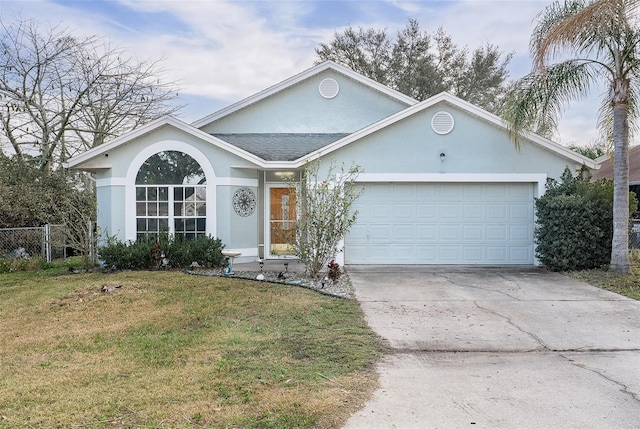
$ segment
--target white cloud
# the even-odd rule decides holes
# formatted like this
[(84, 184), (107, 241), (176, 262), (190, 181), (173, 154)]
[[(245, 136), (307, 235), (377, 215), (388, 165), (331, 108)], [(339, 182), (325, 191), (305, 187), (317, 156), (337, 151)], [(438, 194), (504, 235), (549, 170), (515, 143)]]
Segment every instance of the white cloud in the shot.
[[(73, 2), (62, 4), (39, 0), (27, 1), (1, 0), (0, 16), (4, 19), (15, 13), (72, 28), (81, 33), (106, 35), (114, 45), (121, 46), (137, 58), (165, 58), (164, 66), (169, 80), (179, 81), (187, 98), (191, 95), (197, 96), (199, 106), (204, 98), (210, 98), (215, 106), (228, 104), (275, 84), (311, 66), (315, 58), (314, 48), (320, 43), (331, 41), (335, 32), (350, 26), (386, 28), (393, 34), (404, 27), (409, 17), (417, 19), (424, 31), (432, 32), (441, 26), (460, 47), (466, 45), (471, 49), (490, 43), (505, 52), (516, 51), (510, 69), (512, 78), (519, 78), (530, 70), (528, 44), (535, 16), (551, 1), (517, 1), (475, 0), (435, 2), (419, 1), (358, 1), (349, 5), (358, 12), (324, 27), (315, 24), (311, 30), (304, 23), (314, 19), (314, 1), (285, 1), (261, 2), (175, 0), (153, 1), (122, 0), (110, 6), (128, 9), (129, 19), (104, 15), (104, 8), (109, 8), (109, 1), (92, 10), (87, 3)], [(561, 140), (567, 144), (575, 141), (588, 143), (594, 133), (595, 119), (574, 105), (561, 123)], [(397, 8), (393, 17), (388, 14), (390, 5)], [(202, 116), (212, 112), (203, 110)]]

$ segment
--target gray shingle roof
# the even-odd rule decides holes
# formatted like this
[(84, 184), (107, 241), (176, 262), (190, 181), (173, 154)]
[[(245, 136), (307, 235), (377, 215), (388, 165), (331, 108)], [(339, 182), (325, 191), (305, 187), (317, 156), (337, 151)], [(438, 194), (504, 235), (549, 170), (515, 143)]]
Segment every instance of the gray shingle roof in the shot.
[(253, 154), (267, 161), (293, 161), (342, 138), (348, 135), (348, 133), (232, 133), (212, 133), (213, 136)]

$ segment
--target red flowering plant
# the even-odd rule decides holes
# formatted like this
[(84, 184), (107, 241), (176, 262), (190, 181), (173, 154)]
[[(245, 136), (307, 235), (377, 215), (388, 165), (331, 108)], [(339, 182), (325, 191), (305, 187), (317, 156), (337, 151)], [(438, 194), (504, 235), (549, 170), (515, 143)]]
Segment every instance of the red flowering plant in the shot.
[(335, 281), (339, 279), (342, 273), (340, 267), (340, 265), (332, 259), (327, 265), (328, 269), (328, 273), (327, 275), (329, 279), (335, 282)]

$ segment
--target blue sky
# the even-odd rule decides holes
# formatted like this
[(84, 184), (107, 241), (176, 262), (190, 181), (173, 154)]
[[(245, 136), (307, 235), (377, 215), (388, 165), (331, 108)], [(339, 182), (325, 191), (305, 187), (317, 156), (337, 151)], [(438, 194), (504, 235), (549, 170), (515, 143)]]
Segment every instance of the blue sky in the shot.
[[(512, 80), (521, 77), (529, 71), (531, 63), (528, 51), (528, 44), (535, 17), (550, 1), (543, 0), (521, 1), (498, 0), (434, 1), (372, 0), (345, 1), (319, 0), (275, 1), (167, 0), (0, 0), (0, 17), (4, 23), (18, 17), (36, 19), (44, 24), (59, 25), (79, 34), (94, 34), (106, 37), (112, 45), (125, 49), (131, 56), (141, 59), (164, 59), (166, 78), (179, 82), (181, 99), (187, 106), (180, 118), (190, 122), (279, 82), (312, 66), (315, 58), (314, 48), (323, 42), (329, 42), (334, 34), (350, 26), (385, 28), (392, 34), (403, 28), (409, 18), (417, 18), (423, 30), (431, 33), (441, 26), (459, 46), (468, 46), (470, 50), (488, 43), (499, 47), (502, 51), (516, 53), (509, 69)], [(595, 136), (597, 100), (573, 105), (564, 115), (557, 140), (565, 145), (589, 143)]]

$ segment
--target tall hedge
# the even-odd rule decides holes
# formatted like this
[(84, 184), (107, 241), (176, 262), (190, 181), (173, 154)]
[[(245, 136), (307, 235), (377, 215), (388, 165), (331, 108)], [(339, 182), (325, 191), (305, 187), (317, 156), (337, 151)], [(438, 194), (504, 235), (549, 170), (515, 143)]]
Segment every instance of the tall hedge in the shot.
[[(591, 183), (589, 172), (581, 171), (575, 178), (567, 167), (561, 178), (561, 182), (550, 180), (547, 184), (546, 194), (536, 200), (537, 222), (535, 236), (537, 246), (536, 255), (544, 266), (557, 271), (598, 268), (606, 265), (610, 262), (613, 231), (613, 181), (604, 179)], [(634, 195), (630, 195), (630, 214), (637, 205)]]

